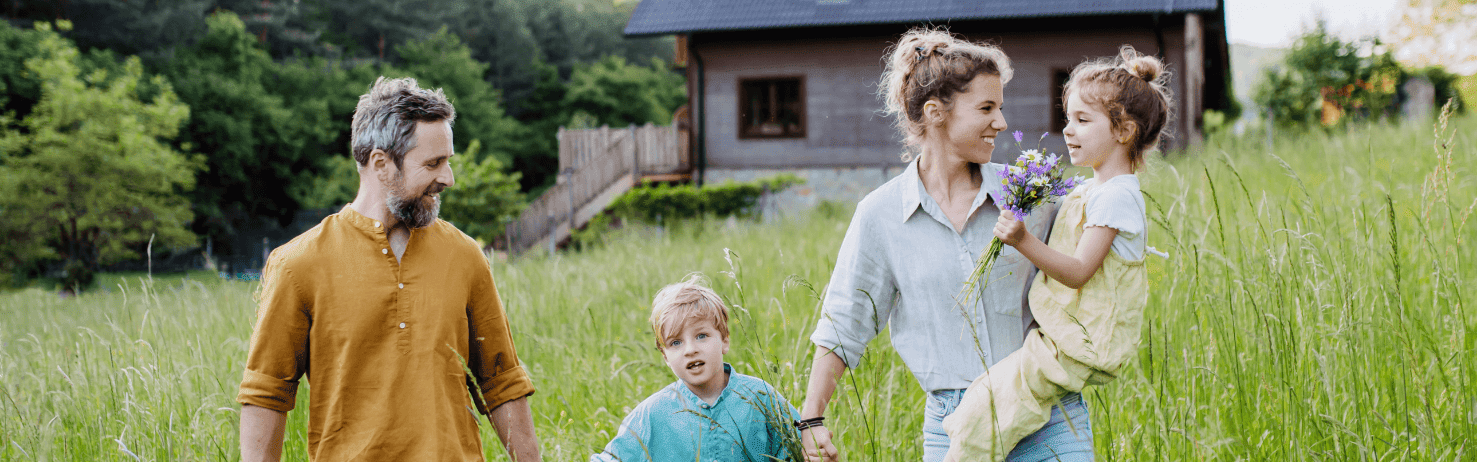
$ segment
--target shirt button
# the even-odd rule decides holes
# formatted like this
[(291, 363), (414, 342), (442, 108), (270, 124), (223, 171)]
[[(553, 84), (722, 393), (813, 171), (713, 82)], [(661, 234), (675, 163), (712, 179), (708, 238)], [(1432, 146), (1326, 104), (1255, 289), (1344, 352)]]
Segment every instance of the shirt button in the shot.
[(406, 328), (406, 324), (402, 322), (402, 323), (399, 324), (399, 328), (403, 329)]
[(388, 253), (388, 249), (384, 248), (382, 248), (382, 254), (386, 254)]
[(381, 226), (380, 222), (376, 221), (375, 223), (374, 221), (374, 225), (377, 229), (378, 228)]
[(403, 283), (399, 283), (398, 286), (401, 289), (405, 288)]

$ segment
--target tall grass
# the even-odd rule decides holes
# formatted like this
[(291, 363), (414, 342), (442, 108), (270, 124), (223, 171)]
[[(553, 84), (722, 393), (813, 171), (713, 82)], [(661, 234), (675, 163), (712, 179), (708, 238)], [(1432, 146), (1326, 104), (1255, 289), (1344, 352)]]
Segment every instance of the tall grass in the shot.
[[(1477, 363), (1473, 356), (1473, 320), (1463, 303), (1473, 295), (1475, 223), (1460, 224), (1477, 195), (1472, 176), (1474, 119), (1468, 117), (1445, 128), (1446, 147), (1434, 146), (1430, 125), (1376, 126), (1338, 136), (1315, 134), (1279, 141), (1270, 152), (1234, 141), (1210, 146), (1196, 159), (1155, 166), (1147, 180), (1154, 244), (1172, 249), (1172, 257), (1151, 267), (1152, 291), (1141, 358), (1118, 382), (1092, 393), (1099, 448), (1107, 459), (1170, 458), (1242, 458), (1256, 460), (1463, 460), (1473, 457)], [(1445, 186), (1427, 180), (1449, 151), (1453, 172)]]
[[(1345, 134), (1304, 134), (1275, 141), (1212, 139), (1194, 152), (1155, 161), (1142, 176), (1151, 214), (1150, 244), (1170, 252), (1170, 259), (1150, 258), (1151, 296), (1141, 354), (1113, 383), (1087, 392), (1099, 457), (1104, 460), (1463, 460), (1473, 458), (1477, 436), (1477, 361), (1470, 303), (1477, 274), (1477, 219), (1461, 221), (1476, 195), (1477, 116), (1450, 121), (1450, 173), (1431, 177), (1441, 163), (1430, 123), (1362, 127)], [(813, 349), (807, 340), (850, 212), (831, 208), (769, 224), (711, 220), (665, 228), (625, 229), (584, 251), (493, 264), (519, 350), (539, 389), (531, 400), (546, 460), (585, 460), (608, 442), (631, 407), (674, 379), (662, 362), (645, 321), (654, 291), (694, 271), (704, 272), (733, 308), (731, 363), (741, 372), (763, 378), (799, 406)], [(203, 272), (180, 276), (113, 275), (97, 291), (67, 300), (37, 290), (0, 294), (0, 460), (235, 460), (237, 452), (237, 386), (254, 315), (253, 283), (221, 280)], [(847, 460), (917, 460), (921, 455), (922, 392), (882, 334), (839, 387), (826, 420)], [(305, 460), (305, 405), (290, 414), (286, 460)], [(492, 460), (505, 459), (491, 430), (484, 425), (483, 438)]]

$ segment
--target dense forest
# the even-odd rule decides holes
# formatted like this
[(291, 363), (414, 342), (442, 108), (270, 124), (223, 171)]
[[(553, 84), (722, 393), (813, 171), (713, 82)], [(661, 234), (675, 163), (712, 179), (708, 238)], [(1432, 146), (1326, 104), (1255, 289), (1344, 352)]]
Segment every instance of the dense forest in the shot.
[(207, 250), (224, 266), (243, 266), (260, 257), (264, 240), (281, 244), (294, 220), (350, 201), (358, 183), (348, 151), (352, 108), (377, 76), (415, 76), (423, 87), (441, 87), (456, 106), (455, 143), (460, 158), (457, 191), (448, 191), (443, 216), (490, 245), (507, 219), (531, 196), (551, 184), (557, 165), (557, 127), (666, 123), (685, 100), (682, 75), (670, 68), (673, 46), (671, 38), (625, 38), (621, 32), (636, 2), (619, 0), (11, 0), (0, 7), (0, 159), (0, 208), (7, 222), (0, 225), (0, 283), (15, 285), (40, 277), (77, 279), (109, 265), (133, 265), (146, 255), (201, 254)]

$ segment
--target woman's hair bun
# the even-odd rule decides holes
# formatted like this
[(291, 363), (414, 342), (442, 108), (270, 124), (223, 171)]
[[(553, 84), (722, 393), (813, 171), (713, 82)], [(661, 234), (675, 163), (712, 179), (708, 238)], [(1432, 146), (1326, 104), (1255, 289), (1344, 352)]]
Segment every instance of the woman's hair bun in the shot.
[(1129, 45), (1125, 45), (1120, 50), (1120, 58), (1122, 67), (1132, 75), (1141, 79), (1147, 82), (1153, 82), (1163, 74), (1164, 66), (1160, 60), (1152, 56), (1140, 54)]

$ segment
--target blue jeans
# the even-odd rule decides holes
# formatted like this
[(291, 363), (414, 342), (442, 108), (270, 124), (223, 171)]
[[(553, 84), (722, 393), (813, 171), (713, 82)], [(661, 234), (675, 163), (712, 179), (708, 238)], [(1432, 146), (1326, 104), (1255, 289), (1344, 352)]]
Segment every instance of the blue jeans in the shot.
[[(1087, 406), (1082, 400), (1080, 394), (1072, 393), (1061, 399), (1062, 406), (1054, 406), (1048, 423), (1040, 430), (1023, 439), (1007, 456), (1007, 461), (1016, 462), (1061, 461), (1066, 462), (1089, 462), (1094, 460), (1092, 435)], [(924, 440), (924, 462), (941, 462), (948, 450), (949, 438), (942, 426), (943, 419), (953, 413), (963, 397), (964, 390), (937, 390), (928, 395), (923, 426)], [(1063, 407), (1072, 420), (1070, 426), (1063, 414)]]

